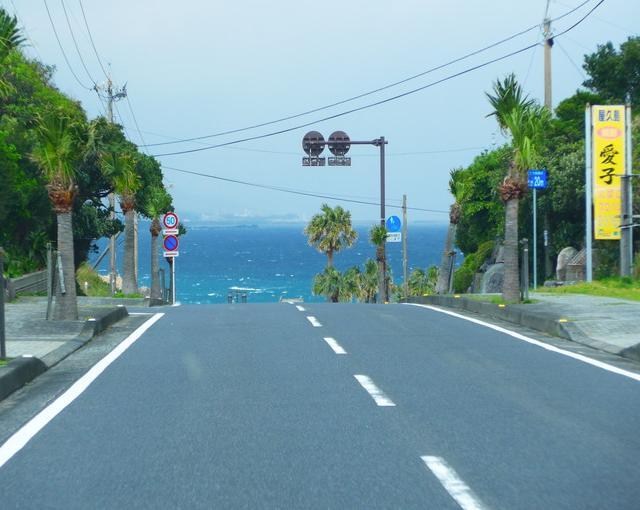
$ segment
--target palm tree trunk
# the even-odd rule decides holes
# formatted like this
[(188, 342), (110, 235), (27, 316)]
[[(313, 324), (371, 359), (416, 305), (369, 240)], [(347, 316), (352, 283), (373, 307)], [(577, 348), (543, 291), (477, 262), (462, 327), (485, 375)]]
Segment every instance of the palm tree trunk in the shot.
[(438, 294), (445, 294), (449, 292), (449, 284), (451, 276), (451, 254), (456, 233), (457, 225), (450, 222), (448, 229), (441, 261), (435, 292)]
[(134, 229), (134, 209), (128, 209), (125, 213), (125, 236), (124, 249), (123, 272), (123, 294), (134, 294), (138, 292), (138, 287), (135, 278), (134, 263), (135, 265), (134, 254), (134, 238), (135, 234)]
[(59, 280), (59, 270), (57, 273), (56, 298), (53, 316), (54, 320), (77, 320), (78, 318), (75, 273), (72, 222), (72, 212), (57, 212), (57, 245), (60, 256), (64, 287), (64, 294), (62, 291), (62, 286)]
[(378, 245), (377, 250), (377, 256), (376, 256), (378, 267), (378, 303), (385, 303), (385, 273), (384, 260), (383, 247)]
[(161, 299), (161, 292), (159, 276), (158, 244), (158, 235), (152, 232), (151, 241), (151, 288), (150, 299)]
[(518, 217), (519, 199), (512, 198), (506, 201), (506, 218), (505, 229), (504, 252), (504, 277), (502, 297), (506, 302), (518, 302), (520, 299), (520, 287), (518, 249)]
[(334, 254), (333, 250), (330, 250), (326, 252), (327, 254), (327, 268), (329, 268), (333, 267), (333, 258)]

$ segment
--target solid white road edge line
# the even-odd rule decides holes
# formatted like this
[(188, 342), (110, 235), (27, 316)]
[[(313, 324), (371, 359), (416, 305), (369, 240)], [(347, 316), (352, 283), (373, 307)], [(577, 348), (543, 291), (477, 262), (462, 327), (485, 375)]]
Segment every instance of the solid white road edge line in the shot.
[(421, 458), (429, 469), (435, 475), (446, 490), (450, 495), (460, 506), (464, 510), (486, 510), (486, 508), (473, 492), (458, 475), (453, 468), (448, 465), (445, 460), (440, 457), (432, 456), (422, 456)]
[(360, 384), (370, 395), (374, 399), (375, 403), (379, 406), (388, 407), (395, 406), (395, 403), (380, 390), (367, 375), (354, 375), (355, 378)]
[(40, 431), (54, 418), (86, 390), (93, 381), (112, 363), (120, 356), (156, 322), (162, 317), (165, 313), (156, 313), (119, 344), (108, 354), (97, 363), (60, 396), (40, 412), (10, 437), (0, 448), (0, 468), (5, 464), (17, 453)]
[(414, 303), (406, 303), (407, 305), (425, 308), (469, 321), (486, 327), (503, 333), (526, 342), (543, 348), (549, 351), (557, 353), (577, 360), (619, 375), (627, 377), (636, 381), (640, 381), (640, 375), (588, 357), (580, 354), (567, 351), (509, 330), (477, 319), (429, 305), (425, 305)]
[(330, 337), (324, 337), (325, 342), (327, 343), (336, 354), (347, 354), (343, 347), (338, 344), (338, 343), (334, 338)]
[(303, 312), (305, 311), (305, 308), (299, 305), (296, 305), (297, 310)]
[(320, 322), (313, 316), (308, 316), (306, 317), (313, 326), (314, 327), (320, 327), (322, 326)]

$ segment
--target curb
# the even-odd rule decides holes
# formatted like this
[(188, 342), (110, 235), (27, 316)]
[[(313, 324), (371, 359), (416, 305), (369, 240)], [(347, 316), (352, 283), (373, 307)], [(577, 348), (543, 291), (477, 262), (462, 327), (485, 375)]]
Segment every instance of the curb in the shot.
[(538, 312), (532, 313), (523, 308), (527, 305), (509, 305), (502, 307), (495, 304), (459, 297), (436, 295), (411, 298), (403, 302), (411, 303), (426, 304), (448, 308), (458, 309), (477, 313), (481, 315), (513, 323), (557, 337), (562, 338), (603, 351), (640, 362), (640, 345), (624, 349), (590, 338), (583, 333), (572, 323), (559, 314)]
[(41, 358), (33, 357), (22, 357), (13, 359), (6, 365), (0, 368), (0, 401), (35, 378), (54, 366), (87, 343), (110, 326), (128, 316), (128, 312), (124, 306), (120, 305), (116, 308), (112, 308), (94, 318), (86, 320), (81, 332), (75, 337)]

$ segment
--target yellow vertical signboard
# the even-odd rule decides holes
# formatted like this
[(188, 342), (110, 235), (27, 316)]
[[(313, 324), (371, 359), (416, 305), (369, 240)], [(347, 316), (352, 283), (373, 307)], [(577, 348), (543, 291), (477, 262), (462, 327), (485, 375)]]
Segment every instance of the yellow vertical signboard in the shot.
[(595, 239), (602, 240), (620, 240), (621, 211), (621, 180), (620, 175), (625, 173), (625, 106), (592, 106), (593, 140), (593, 192), (594, 214), (594, 229)]

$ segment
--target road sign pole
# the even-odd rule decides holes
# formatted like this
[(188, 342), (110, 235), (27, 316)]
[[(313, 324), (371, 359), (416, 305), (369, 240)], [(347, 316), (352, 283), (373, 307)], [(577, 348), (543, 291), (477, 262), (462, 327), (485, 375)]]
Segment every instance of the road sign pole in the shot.
[(592, 179), (592, 144), (591, 140), (592, 134), (592, 129), (591, 106), (587, 104), (585, 110), (585, 203), (586, 216), (585, 237), (586, 259), (586, 281), (591, 283), (593, 274), (592, 251), (592, 237), (593, 233), (592, 218), (592, 188), (593, 184)]
[(176, 279), (175, 275), (176, 257), (172, 257), (171, 260), (172, 261), (171, 265), (171, 269), (172, 273), (171, 272), (172, 284), (172, 304), (176, 304)]
[(403, 212), (402, 227), (402, 237), (403, 259), (403, 276), (404, 298), (408, 299), (409, 294), (408, 283), (408, 268), (407, 245), (407, 198), (406, 193), (403, 197), (403, 203), (402, 208)]
[[(385, 144), (386, 142), (384, 137), (379, 137), (380, 157), (380, 194), (381, 198), (380, 209), (380, 224), (384, 228), (386, 215), (385, 210)], [(382, 297), (382, 302), (384, 303), (388, 301), (387, 285), (386, 256), (386, 242), (382, 244), (383, 266), (383, 283), (382, 281), (383, 288), (379, 289), (380, 294)]]
[(533, 285), (534, 291), (537, 287), (537, 261), (538, 263), (537, 256), (537, 188), (534, 188), (533, 191)]
[(4, 263), (4, 251), (0, 246), (0, 359), (5, 361), (6, 357), (6, 349), (5, 326), (4, 304), (5, 296), (5, 282), (3, 273), (4, 269), (3, 267)]

